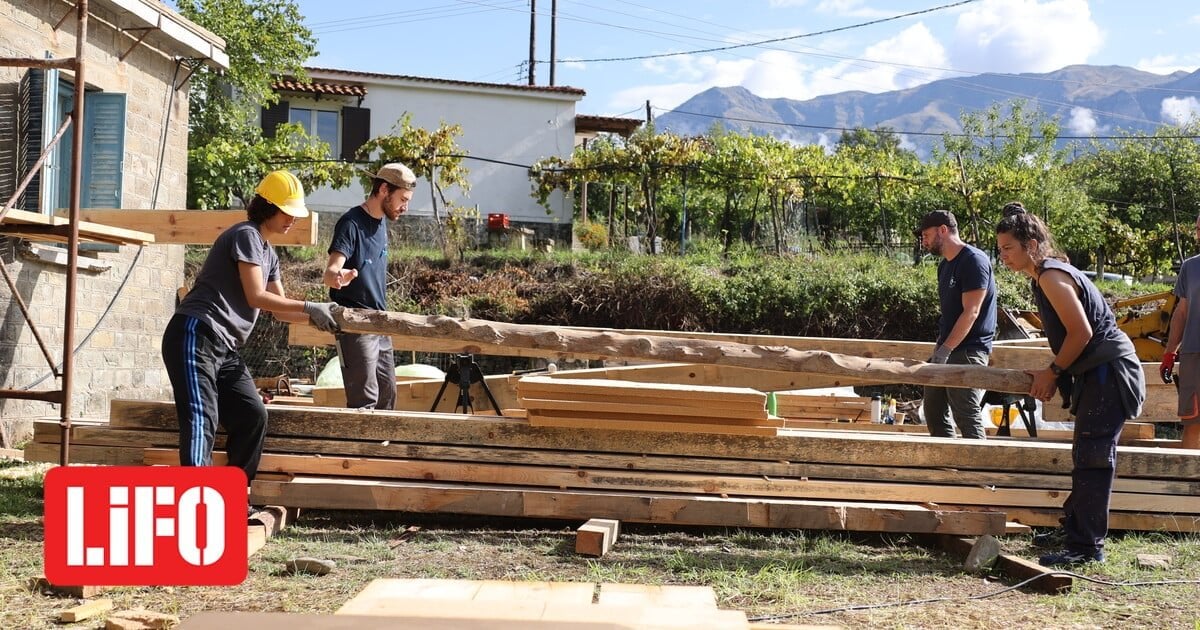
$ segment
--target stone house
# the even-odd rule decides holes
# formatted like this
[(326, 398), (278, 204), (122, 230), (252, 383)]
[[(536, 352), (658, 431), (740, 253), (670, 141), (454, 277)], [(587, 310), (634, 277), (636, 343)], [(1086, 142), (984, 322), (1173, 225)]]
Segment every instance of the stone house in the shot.
[[(141, 209), (186, 207), (188, 92), (187, 78), (194, 63), (224, 68), (229, 65), (222, 40), (180, 16), (157, 0), (91, 0), (85, 49), (85, 104), (82, 207)], [(169, 384), (160, 357), (160, 336), (173, 312), (176, 290), (184, 283), (184, 245), (119, 246), (81, 245), (77, 291), (72, 416), (106, 417), (110, 398), (168, 398)], [(72, 71), (0, 66), (0, 204), (7, 203), (63, 120), (70, 116), (76, 86)], [(0, 258), (26, 304), (56, 363), (61, 361), (67, 269), (64, 245), (0, 235)], [(76, 54), (76, 3), (63, 0), (2, 0), (0, 8), (0, 58), (71, 58)], [(7, 285), (0, 282), (0, 390), (54, 389), (60, 387)], [(13, 208), (47, 214), (69, 206), (70, 134), (66, 135)], [(27, 436), (32, 419), (59, 416), (58, 406), (42, 402), (0, 398), (0, 445), (9, 447)]]

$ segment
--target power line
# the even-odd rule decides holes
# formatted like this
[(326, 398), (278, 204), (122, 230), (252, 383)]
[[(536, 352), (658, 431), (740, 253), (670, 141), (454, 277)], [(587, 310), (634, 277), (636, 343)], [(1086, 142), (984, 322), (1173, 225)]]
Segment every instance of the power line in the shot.
[[(631, 61), (727, 51), (743, 48), (752, 47), (804, 38), (816, 37), (870, 26), (974, 3), (979, 0), (960, 0), (953, 3), (860, 23), (818, 31), (790, 36), (704, 49), (695, 50), (633, 56), (586, 59), (574, 59), (570, 61), (584, 63), (615, 62)], [(539, 59), (536, 63), (549, 63)]]

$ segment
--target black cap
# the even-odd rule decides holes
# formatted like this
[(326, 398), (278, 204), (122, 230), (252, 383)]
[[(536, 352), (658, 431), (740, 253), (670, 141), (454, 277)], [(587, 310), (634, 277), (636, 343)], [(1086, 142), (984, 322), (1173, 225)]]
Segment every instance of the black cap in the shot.
[(920, 236), (923, 231), (929, 228), (943, 226), (947, 226), (953, 230), (957, 230), (957, 222), (954, 216), (951, 212), (944, 210), (936, 210), (925, 215), (922, 219), (918, 227), (914, 231), (914, 235)]

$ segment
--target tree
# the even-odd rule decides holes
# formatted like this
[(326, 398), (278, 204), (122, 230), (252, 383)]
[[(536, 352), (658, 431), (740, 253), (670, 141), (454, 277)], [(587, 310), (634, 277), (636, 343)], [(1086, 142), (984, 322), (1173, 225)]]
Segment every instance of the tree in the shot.
[(190, 207), (229, 207), (236, 198), (244, 204), (253, 196), (253, 187), (265, 172), (281, 167), (296, 171), (308, 190), (327, 184), (340, 188), (349, 183), (350, 166), (329, 161), (329, 146), (308, 137), (298, 126), (284, 127), (271, 139), (264, 138), (256, 120), (260, 106), (278, 102), (271, 83), (278, 76), (289, 75), (304, 80), (303, 63), (314, 54), (316, 42), (310, 30), (303, 26), (298, 7), (292, 0), (178, 0), (180, 14), (225, 39), (230, 69), (221, 74), (201, 64), (192, 76), (189, 106), (189, 157), (188, 202)]
[[(411, 113), (405, 113), (392, 128), (392, 133), (370, 139), (357, 150), (355, 158), (360, 162), (365, 162), (365, 169), (358, 174), (364, 188), (370, 189), (371, 179), (365, 172), (374, 172), (382, 165), (391, 162), (400, 162), (412, 169), (415, 175), (425, 179), (429, 184), (433, 211), (439, 230), (439, 238), (444, 252), (449, 256), (455, 248), (460, 258), (467, 243), (464, 209), (446, 199), (445, 190), (456, 185), (465, 195), (469, 190), (468, 170), (462, 165), (467, 152), (456, 144), (456, 138), (462, 134), (462, 126), (442, 123), (433, 131), (411, 125)], [(446, 208), (446, 218), (442, 216), (438, 202)]]

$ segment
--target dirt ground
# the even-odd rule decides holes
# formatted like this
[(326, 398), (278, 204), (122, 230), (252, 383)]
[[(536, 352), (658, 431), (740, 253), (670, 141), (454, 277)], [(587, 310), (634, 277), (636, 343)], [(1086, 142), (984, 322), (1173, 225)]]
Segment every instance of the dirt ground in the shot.
[[(204, 610), (331, 613), (376, 578), (443, 578), (707, 585), (715, 590), (720, 608), (744, 610), (750, 617), (779, 622), (889, 628), (1200, 628), (1200, 537), (1165, 534), (1117, 535), (1110, 540), (1106, 564), (1085, 566), (1072, 594), (1046, 595), (1027, 589), (1011, 589), (1012, 581), (1000, 575), (973, 575), (962, 572), (961, 559), (922, 545), (908, 536), (852, 535), (824, 532), (667, 528), (627, 524), (611, 553), (597, 560), (574, 554), (573, 523), (391, 513), (307, 511), (251, 559), (248, 579), (240, 587), (110, 588), (103, 596), (113, 599), (117, 609), (140, 607), (185, 617)], [(27, 579), (40, 573), (42, 544), (40, 467), (12, 464), (0, 470), (0, 628), (51, 628), (58, 612), (78, 602), (29, 590)], [(287, 575), (283, 563), (299, 555), (332, 559), (338, 567), (327, 576)], [(1003, 539), (1005, 551), (1033, 559), (1036, 554), (1023, 535)], [(1164, 554), (1172, 560), (1170, 569), (1139, 568), (1138, 554)], [(84, 622), (74, 627), (101, 627), (100, 622)]]

